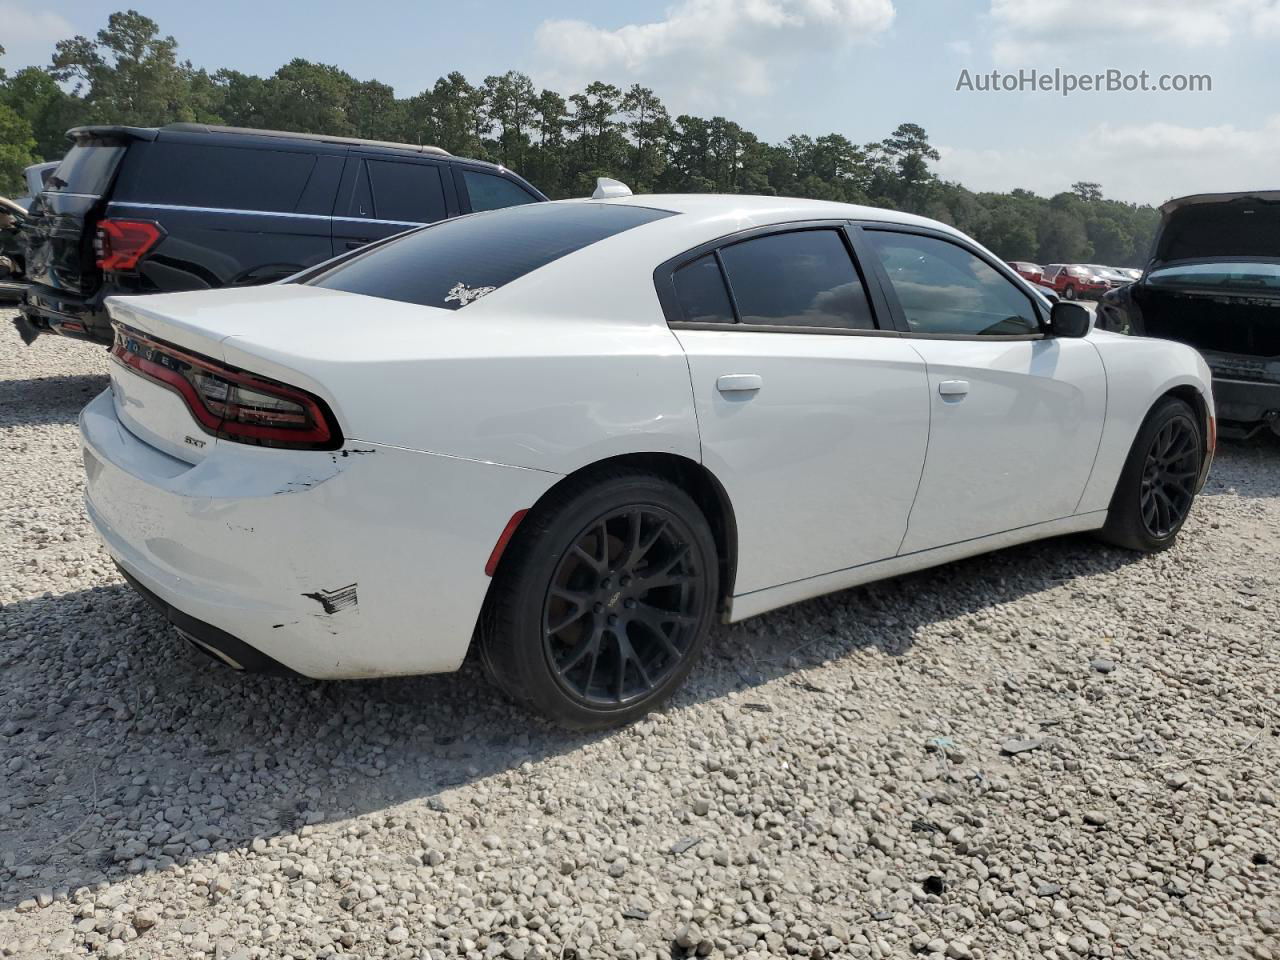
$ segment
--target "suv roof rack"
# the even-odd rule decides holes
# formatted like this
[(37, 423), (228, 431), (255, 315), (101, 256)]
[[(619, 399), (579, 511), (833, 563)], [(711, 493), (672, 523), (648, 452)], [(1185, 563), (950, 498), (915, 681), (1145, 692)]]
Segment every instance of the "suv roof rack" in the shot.
[(246, 135), (307, 140), (347, 145), (401, 149), (420, 153), (450, 156), (449, 152), (439, 147), (431, 145), (417, 145), (404, 143), (357, 138), (285, 131), (184, 122), (169, 123), (160, 129), (178, 131)]

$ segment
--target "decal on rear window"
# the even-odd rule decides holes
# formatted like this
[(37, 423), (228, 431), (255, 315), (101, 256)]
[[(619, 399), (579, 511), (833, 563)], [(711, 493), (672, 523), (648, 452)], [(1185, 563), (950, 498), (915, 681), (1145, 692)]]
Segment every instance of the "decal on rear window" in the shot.
[(302, 282), (324, 288), (445, 309), (457, 309), (565, 256), (625, 231), (671, 216), (672, 212), (626, 203), (568, 201), (552, 203), (535, 202), (471, 215), (411, 231), (309, 274)]
[(445, 299), (445, 303), (457, 302), (460, 306), (464, 306), (494, 291), (496, 287), (491, 285), (472, 288), (460, 281), (451, 287)]

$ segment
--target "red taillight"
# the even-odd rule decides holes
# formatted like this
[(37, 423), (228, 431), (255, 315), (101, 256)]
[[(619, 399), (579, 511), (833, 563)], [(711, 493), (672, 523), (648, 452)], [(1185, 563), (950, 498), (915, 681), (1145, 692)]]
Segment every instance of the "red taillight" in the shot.
[(279, 382), (244, 372), (147, 336), (116, 323), (112, 357), (139, 374), (172, 389), (182, 397), (196, 420), (204, 430), (223, 439), (265, 446), (299, 449), (337, 449), (343, 441), (335, 420), (322, 400), (304, 391)]
[(104, 270), (133, 270), (140, 260), (163, 237), (163, 231), (156, 222), (112, 219), (103, 219), (98, 225), (94, 243), (97, 267)]
[(1218, 434), (1217, 429), (1216, 417), (1210, 416), (1208, 420), (1207, 454), (1212, 457), (1216, 451), (1217, 439)]

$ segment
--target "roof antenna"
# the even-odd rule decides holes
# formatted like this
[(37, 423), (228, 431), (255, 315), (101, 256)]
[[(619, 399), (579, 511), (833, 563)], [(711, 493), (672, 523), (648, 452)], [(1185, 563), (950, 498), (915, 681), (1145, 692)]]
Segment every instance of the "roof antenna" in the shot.
[(598, 177), (596, 183), (596, 187), (590, 199), (607, 199), (631, 196), (632, 192), (626, 184), (617, 180), (605, 177)]

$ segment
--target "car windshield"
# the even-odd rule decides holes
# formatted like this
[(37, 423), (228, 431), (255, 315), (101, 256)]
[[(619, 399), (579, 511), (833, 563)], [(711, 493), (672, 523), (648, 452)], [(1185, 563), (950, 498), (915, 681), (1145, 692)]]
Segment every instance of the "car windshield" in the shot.
[(1210, 286), (1221, 287), (1232, 286), (1280, 289), (1280, 263), (1260, 262), (1222, 262), (1173, 265), (1156, 269), (1150, 272), (1146, 282), (1157, 285), (1182, 286)]
[(536, 203), (476, 214), (417, 230), (343, 261), (301, 282), (319, 287), (447, 309), (460, 308), (553, 261), (620, 232), (672, 215), (671, 211), (628, 205), (588, 202)]

